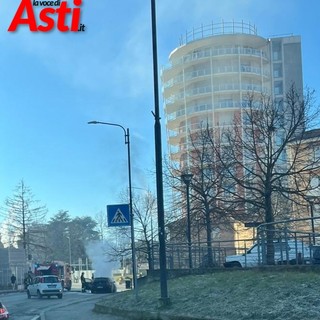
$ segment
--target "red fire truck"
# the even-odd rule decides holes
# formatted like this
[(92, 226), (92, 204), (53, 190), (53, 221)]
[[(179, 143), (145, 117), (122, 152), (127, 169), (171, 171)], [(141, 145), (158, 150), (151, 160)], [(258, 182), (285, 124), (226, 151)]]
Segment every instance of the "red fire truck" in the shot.
[(48, 262), (40, 264), (36, 264), (34, 272), (35, 276), (44, 275), (56, 275), (62, 283), (63, 287), (69, 291), (71, 290), (72, 282), (72, 269), (70, 265), (61, 261), (55, 261), (51, 262)]

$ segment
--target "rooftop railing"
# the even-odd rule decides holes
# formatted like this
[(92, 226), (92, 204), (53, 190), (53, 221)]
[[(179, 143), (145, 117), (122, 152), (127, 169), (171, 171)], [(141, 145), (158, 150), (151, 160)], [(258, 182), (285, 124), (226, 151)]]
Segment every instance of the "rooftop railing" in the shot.
[(244, 21), (238, 22), (233, 21), (231, 22), (225, 22), (223, 21), (218, 23), (213, 23), (206, 25), (202, 24), (199, 28), (194, 28), (190, 31), (186, 31), (186, 33), (180, 37), (180, 46), (196, 40), (218, 35), (229, 34), (246, 34), (257, 35), (257, 30), (256, 26), (250, 23), (242, 22)]

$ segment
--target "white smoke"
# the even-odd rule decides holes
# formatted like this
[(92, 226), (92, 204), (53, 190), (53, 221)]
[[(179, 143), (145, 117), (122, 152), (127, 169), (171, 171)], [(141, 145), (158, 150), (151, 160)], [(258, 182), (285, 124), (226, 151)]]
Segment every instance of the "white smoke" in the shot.
[(119, 268), (119, 263), (110, 261), (110, 258), (107, 253), (109, 250), (110, 246), (106, 240), (99, 240), (95, 241), (90, 241), (86, 247), (86, 251), (88, 256), (92, 263), (92, 268), (94, 271), (94, 277), (112, 277), (112, 271)]

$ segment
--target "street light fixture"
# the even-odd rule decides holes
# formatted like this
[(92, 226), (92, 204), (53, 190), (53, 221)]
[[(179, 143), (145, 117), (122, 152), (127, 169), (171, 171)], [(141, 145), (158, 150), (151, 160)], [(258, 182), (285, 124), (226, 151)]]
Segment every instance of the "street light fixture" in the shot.
[(189, 189), (190, 185), (193, 175), (194, 174), (183, 173), (181, 176), (182, 181), (186, 184), (187, 206), (187, 238), (188, 242), (189, 260), (189, 268), (191, 269), (193, 268), (192, 257), (192, 252), (191, 233), (191, 229), (190, 212), (190, 208)]
[(127, 145), (128, 167), (129, 189), (129, 202), (130, 214), (131, 220), (130, 218), (131, 232), (131, 237), (132, 259), (132, 266), (133, 280), (134, 288), (137, 294), (138, 287), (137, 284), (137, 280), (136, 259), (135, 241), (134, 232), (134, 216), (133, 212), (132, 195), (131, 173), (131, 167), (130, 146), (130, 141), (129, 128), (125, 129), (122, 125), (114, 123), (97, 121), (89, 121), (88, 124), (98, 124), (114, 126), (119, 127), (124, 131), (125, 139), (125, 144)]

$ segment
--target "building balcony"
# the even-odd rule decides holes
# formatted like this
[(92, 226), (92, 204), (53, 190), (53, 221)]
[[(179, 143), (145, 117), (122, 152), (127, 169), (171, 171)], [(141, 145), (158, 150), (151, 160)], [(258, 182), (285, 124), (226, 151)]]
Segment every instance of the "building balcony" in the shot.
[(270, 91), (267, 87), (260, 84), (245, 83), (231, 82), (229, 83), (220, 83), (212, 86), (208, 86), (196, 87), (177, 94), (174, 94), (169, 97), (165, 99), (166, 108), (170, 109), (173, 112), (175, 108), (173, 107), (178, 103), (180, 106), (186, 100), (190, 102), (194, 99), (200, 96), (204, 98), (209, 97), (215, 93), (225, 92), (230, 91), (230, 92), (237, 91), (267, 93)]
[(212, 48), (200, 49), (195, 52), (191, 53), (172, 59), (171, 64), (166, 66), (162, 67), (162, 76), (165, 78), (175, 73), (180, 72), (184, 69), (191, 65), (193, 66), (197, 64), (197, 62), (202, 63), (206, 61), (210, 62), (211, 60), (215, 61), (221, 58), (230, 57), (234, 56), (235, 58), (239, 56), (247, 57), (251, 60), (259, 61), (262, 59), (264, 63), (269, 63), (269, 60), (265, 51), (260, 49), (251, 48), (245, 47), (236, 46), (234, 47), (221, 47), (217, 48), (213, 47)]

